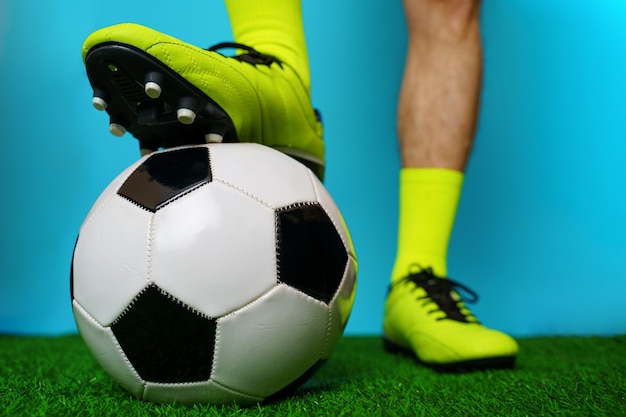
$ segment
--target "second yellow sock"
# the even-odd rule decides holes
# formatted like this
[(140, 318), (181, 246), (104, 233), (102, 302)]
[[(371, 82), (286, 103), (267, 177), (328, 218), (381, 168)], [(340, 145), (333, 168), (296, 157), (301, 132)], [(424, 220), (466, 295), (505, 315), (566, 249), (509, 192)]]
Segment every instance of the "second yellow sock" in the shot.
[(260, 52), (274, 56), (284, 63), (291, 66), (301, 79), (306, 88), (310, 90), (310, 75), (307, 50), (302, 17), (301, 0), (225, 0), (235, 42), (241, 43), (254, 48)]
[(400, 211), (399, 215), (397, 256), (392, 274), (392, 283), (406, 276), (411, 268), (417, 266), (424, 268), (431, 267), (437, 276), (447, 276), (447, 253), (449, 241), (451, 235), (464, 177), (463, 173), (453, 170), (434, 168), (403, 168), (400, 174)]

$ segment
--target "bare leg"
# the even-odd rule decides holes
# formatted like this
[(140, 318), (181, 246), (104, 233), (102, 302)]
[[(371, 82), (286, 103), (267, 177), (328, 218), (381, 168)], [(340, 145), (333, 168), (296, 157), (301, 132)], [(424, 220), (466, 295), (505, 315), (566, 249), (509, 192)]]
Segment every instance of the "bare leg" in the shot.
[(480, 0), (404, 0), (404, 4), (409, 34), (409, 43), (405, 70), (399, 103), (398, 126), (403, 167), (435, 167), (464, 171), (473, 139), (477, 119), (482, 67), (482, 58), (479, 28)]

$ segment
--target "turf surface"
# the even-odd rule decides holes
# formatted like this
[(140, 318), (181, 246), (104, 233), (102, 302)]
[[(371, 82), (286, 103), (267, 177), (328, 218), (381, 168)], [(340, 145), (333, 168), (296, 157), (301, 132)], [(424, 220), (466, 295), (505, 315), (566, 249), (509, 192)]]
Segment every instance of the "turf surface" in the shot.
[(557, 416), (626, 416), (626, 336), (599, 338), (537, 338), (520, 340), (521, 352), (514, 370), (496, 370), (463, 374), (441, 374), (418, 365), (411, 358), (384, 353), (380, 337), (347, 337), (341, 341), (330, 361), (292, 397), (276, 402), (248, 408), (234, 406), (216, 407), (205, 405), (186, 406), (178, 404), (158, 405), (137, 400), (120, 388), (94, 361), (79, 336), (69, 336), (57, 338), (35, 338), (0, 336), (0, 415), (5, 416), (252, 416)]

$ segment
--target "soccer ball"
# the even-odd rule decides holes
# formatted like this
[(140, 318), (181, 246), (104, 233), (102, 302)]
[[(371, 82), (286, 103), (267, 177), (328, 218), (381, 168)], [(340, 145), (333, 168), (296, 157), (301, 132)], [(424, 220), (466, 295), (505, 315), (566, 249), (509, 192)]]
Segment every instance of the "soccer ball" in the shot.
[(120, 385), (139, 398), (150, 401), (250, 405), (292, 390), (306, 380), (330, 355), (343, 332), (354, 302), (357, 262), (346, 224), (328, 192), (308, 168), (274, 149), (253, 143), (201, 145), (168, 149), (145, 156), (125, 170), (101, 194), (82, 224), (73, 254), (70, 280), (73, 310), (78, 330), (97, 361)]

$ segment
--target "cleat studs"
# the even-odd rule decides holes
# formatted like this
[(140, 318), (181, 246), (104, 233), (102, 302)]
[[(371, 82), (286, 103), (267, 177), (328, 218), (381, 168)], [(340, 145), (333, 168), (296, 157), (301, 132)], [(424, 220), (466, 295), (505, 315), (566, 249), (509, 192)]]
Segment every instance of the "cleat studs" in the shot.
[(160, 98), (163, 91), (163, 87), (161, 87), (163, 84), (163, 75), (155, 71), (150, 71), (144, 76), (143, 80), (144, 86), (144, 90), (147, 96), (151, 98)]
[(153, 151), (155, 150), (145, 148), (141, 148), (140, 150), (140, 154), (142, 157), (150, 154), (156, 151)]
[(180, 123), (184, 124), (189, 125), (193, 123), (196, 117), (196, 112), (194, 111), (198, 108), (197, 101), (192, 97), (184, 97), (180, 99), (178, 104), (177, 117)]
[(156, 82), (152, 81), (147, 81), (144, 87), (145, 92), (147, 96), (153, 99), (159, 98), (162, 92), (162, 89), (160, 85)]
[(192, 110), (187, 108), (179, 108), (177, 111), (177, 118), (180, 123), (184, 124), (189, 125), (193, 123), (196, 117), (196, 113)]
[(112, 134), (117, 137), (122, 137), (126, 132), (126, 128), (123, 126), (119, 124), (115, 123), (111, 123), (109, 129), (111, 134)]
[(159, 98), (162, 93), (162, 87), (161, 85), (163, 81), (163, 77), (160, 73), (152, 71), (147, 73), (144, 78), (144, 90), (147, 96), (153, 99)]
[(95, 109), (99, 111), (103, 111), (107, 108), (108, 104), (102, 97), (94, 96), (92, 99), (92, 105)]
[(223, 136), (217, 133), (210, 133), (205, 135), (205, 139), (206, 143), (222, 143), (223, 140)]
[(96, 87), (93, 91), (92, 104), (95, 109), (99, 111), (103, 111), (104, 110), (108, 107), (108, 103), (107, 101), (109, 98), (107, 94), (102, 90), (101, 89)]

